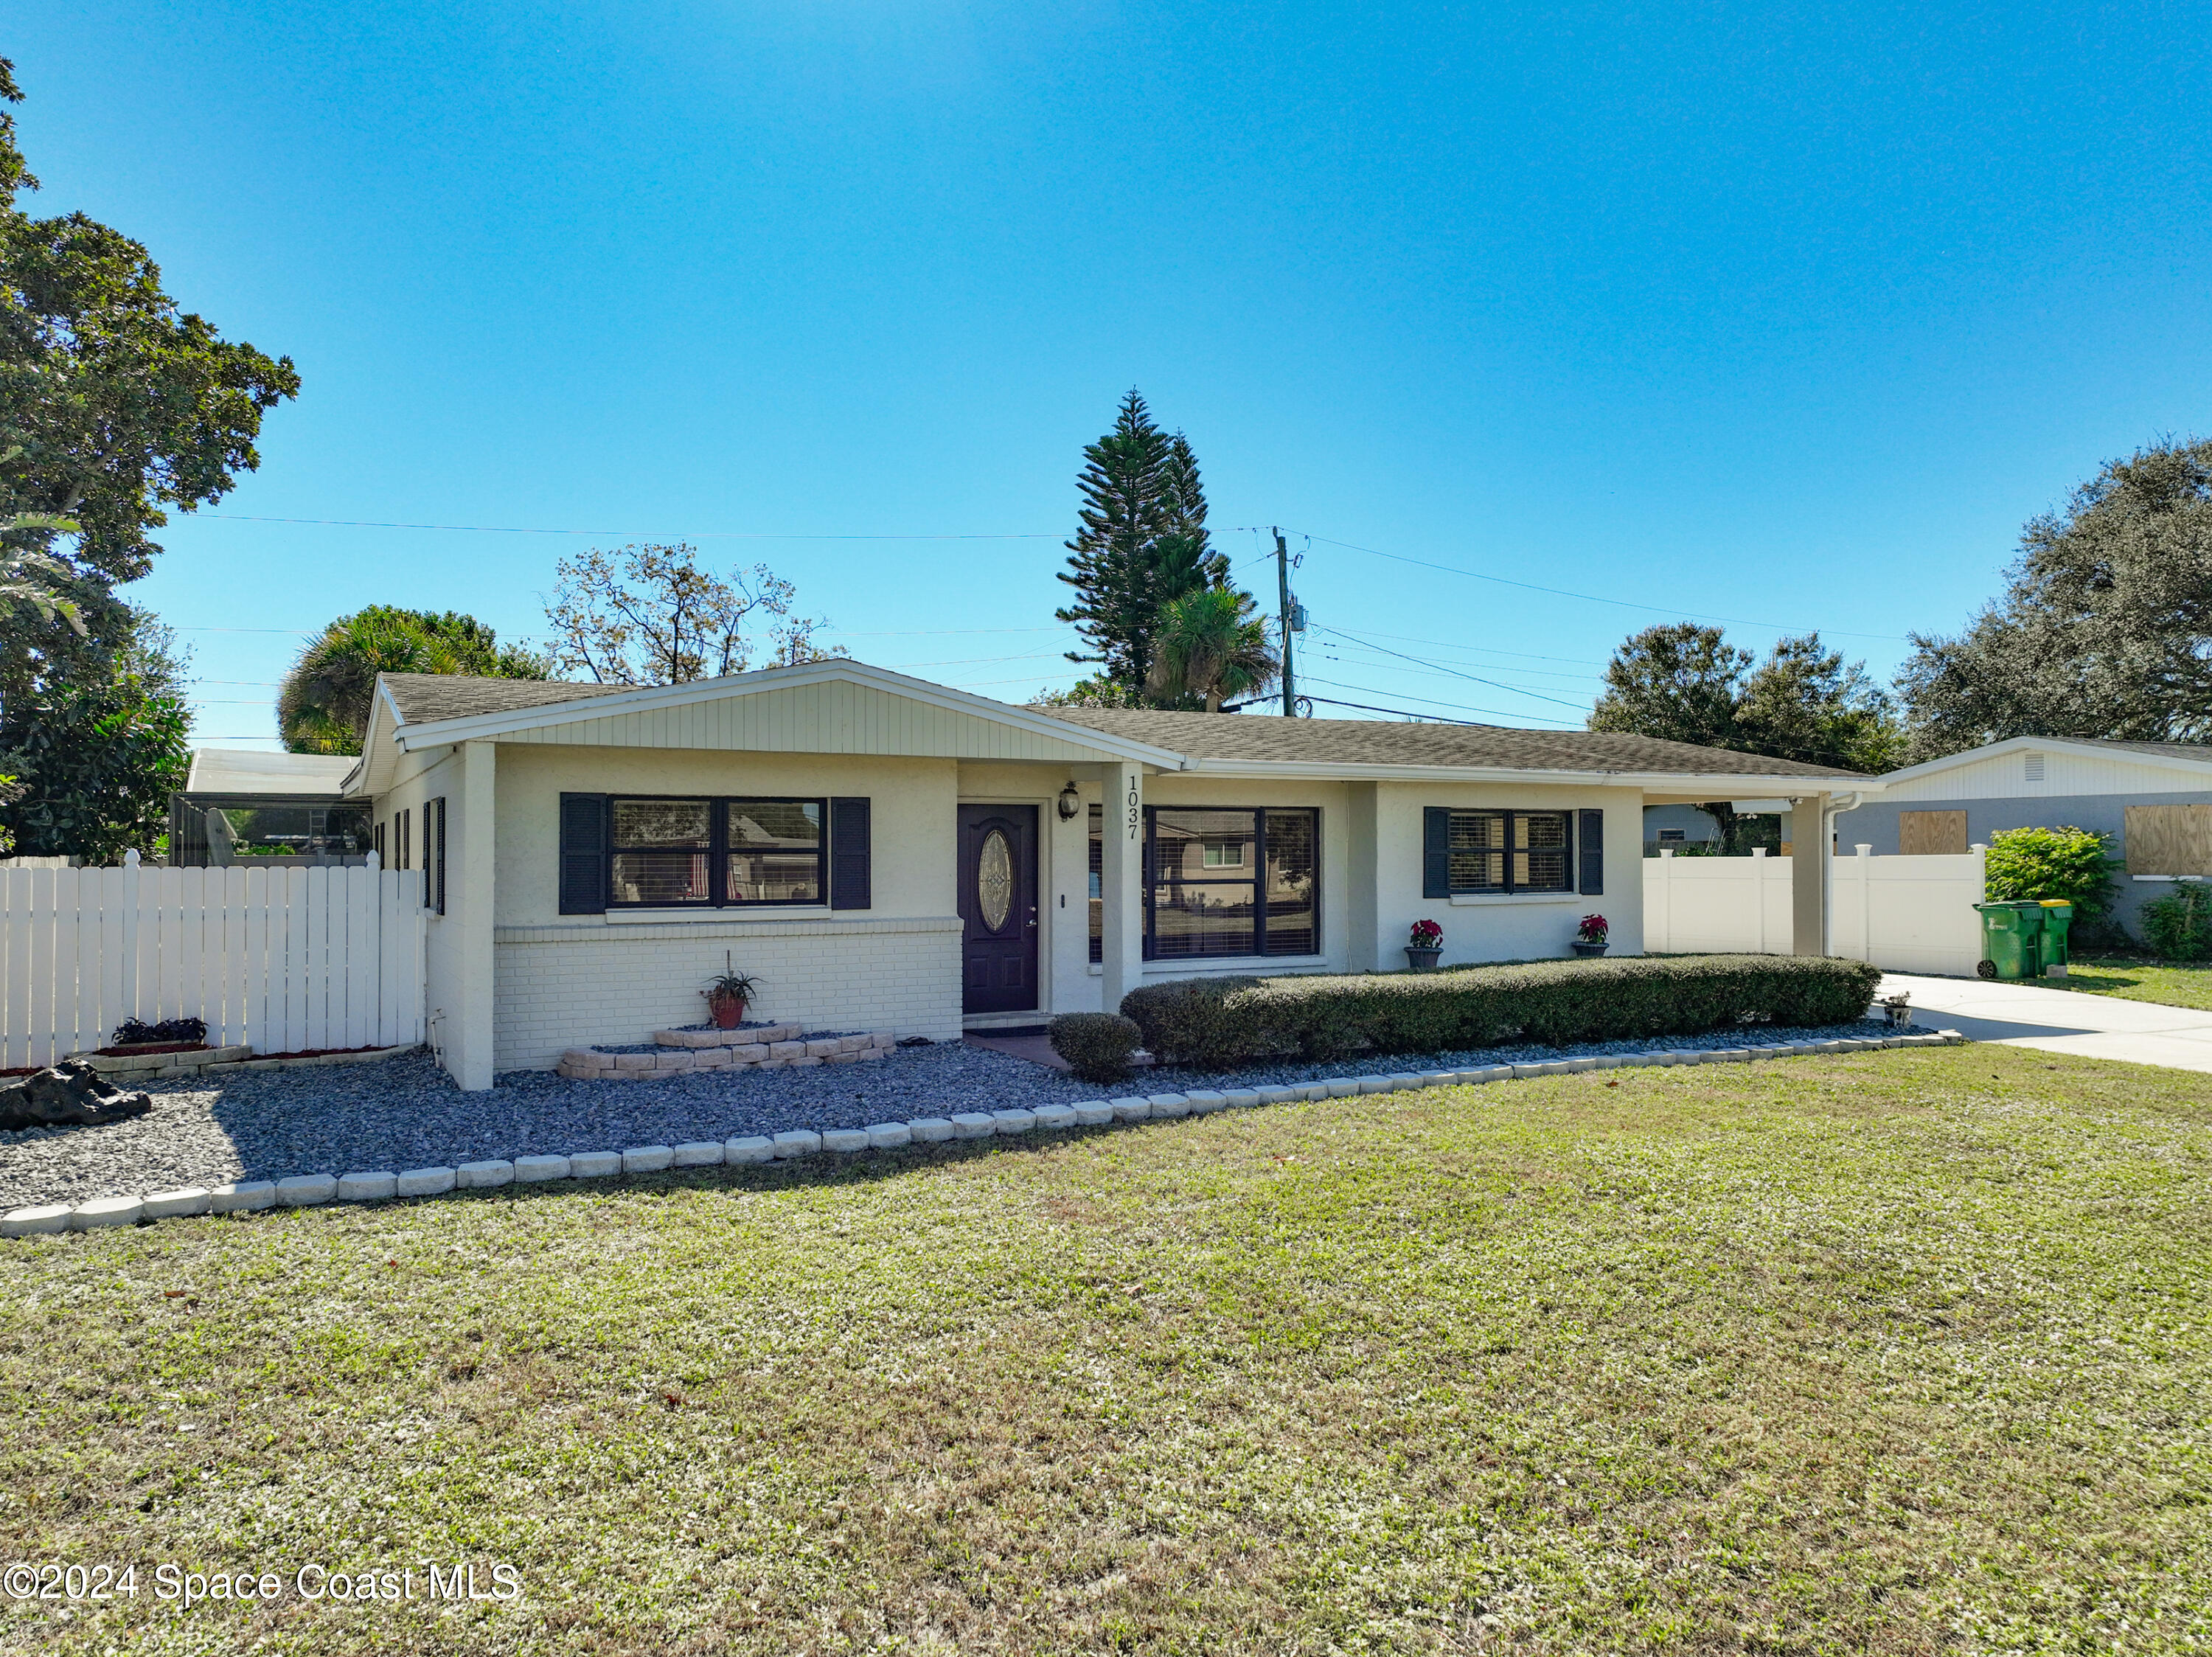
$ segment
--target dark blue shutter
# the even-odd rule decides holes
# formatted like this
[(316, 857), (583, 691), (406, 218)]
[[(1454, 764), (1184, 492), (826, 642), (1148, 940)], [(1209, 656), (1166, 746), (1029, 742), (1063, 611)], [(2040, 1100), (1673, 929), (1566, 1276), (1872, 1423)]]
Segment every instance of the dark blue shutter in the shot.
[(838, 797), (830, 801), (830, 905), (833, 910), (872, 908), (872, 800), (867, 797)]
[(559, 912), (565, 914), (604, 913), (606, 908), (607, 856), (606, 795), (563, 793), (560, 797), (560, 848)]
[(436, 913), (442, 916), (447, 912), (447, 797), (440, 796), (434, 802), (435, 815), (434, 838), (435, 880), (434, 908)]
[(1450, 810), (1443, 807), (1425, 807), (1424, 867), (1424, 897), (1431, 899), (1450, 897)]
[(1579, 892), (1583, 895), (1603, 895), (1603, 812), (1596, 808), (1579, 811)]

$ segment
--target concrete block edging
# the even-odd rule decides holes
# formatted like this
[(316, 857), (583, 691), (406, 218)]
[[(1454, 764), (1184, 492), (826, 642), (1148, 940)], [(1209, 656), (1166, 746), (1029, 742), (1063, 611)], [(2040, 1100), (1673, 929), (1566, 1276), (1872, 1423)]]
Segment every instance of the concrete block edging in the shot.
[(1968, 1037), (1949, 1029), (1881, 1037), (1718, 1050), (1664, 1050), (1462, 1071), (1355, 1077), (1222, 1093), (1206, 1090), (962, 1113), (848, 1130), (797, 1130), (728, 1140), (479, 1161), (450, 1167), (309, 1174), (138, 1195), (112, 1195), (75, 1203), (34, 1203), (0, 1215), (0, 1240), (155, 1222), (159, 1219), (301, 1207), (412, 1199), (473, 1189), (661, 1172), (675, 1167), (747, 1165), (830, 1154), (848, 1155), (908, 1145), (1117, 1126), (1252, 1106), (1618, 1069), (1690, 1063), (1753, 1063), (1793, 1057), (1965, 1044)]

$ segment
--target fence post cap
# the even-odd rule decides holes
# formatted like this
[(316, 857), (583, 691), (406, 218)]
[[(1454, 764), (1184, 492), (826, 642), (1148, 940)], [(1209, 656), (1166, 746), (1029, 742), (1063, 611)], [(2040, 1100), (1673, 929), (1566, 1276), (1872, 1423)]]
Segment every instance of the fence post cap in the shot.
[(367, 855), (365, 867), (373, 872), (381, 869), (380, 855), (372, 849)]
[(124, 863), (126, 868), (137, 868), (141, 862), (140, 854), (136, 848), (126, 849), (124, 856)]

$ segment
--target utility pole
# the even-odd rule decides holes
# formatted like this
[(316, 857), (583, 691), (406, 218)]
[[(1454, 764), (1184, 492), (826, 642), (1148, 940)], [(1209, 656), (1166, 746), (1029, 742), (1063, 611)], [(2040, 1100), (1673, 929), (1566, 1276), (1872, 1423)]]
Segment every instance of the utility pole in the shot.
[(1294, 604), (1288, 576), (1289, 564), (1285, 538), (1279, 527), (1273, 527), (1278, 565), (1282, 647), (1281, 653), (1282, 714), (1285, 717), (1296, 716), (1296, 700), (1292, 642)]

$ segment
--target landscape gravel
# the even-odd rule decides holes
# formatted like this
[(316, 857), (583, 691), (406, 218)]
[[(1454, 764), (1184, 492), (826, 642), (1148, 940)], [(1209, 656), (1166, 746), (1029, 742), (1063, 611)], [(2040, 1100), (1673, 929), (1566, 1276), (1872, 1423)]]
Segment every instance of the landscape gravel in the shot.
[(667, 1073), (638, 1082), (574, 1081), (543, 1070), (502, 1074), (487, 1092), (462, 1093), (424, 1051), (373, 1063), (238, 1074), (211, 1083), (192, 1077), (147, 1087), (155, 1106), (146, 1117), (105, 1126), (0, 1132), (0, 1209), (301, 1174), (454, 1167), (466, 1162), (833, 1129), (1106, 1099), (1116, 1093), (1261, 1087), (1328, 1078), (1451, 1070), (1656, 1050), (1704, 1050), (1880, 1035), (1885, 1027), (1869, 1020), (1824, 1028), (1732, 1030), (1702, 1036), (1592, 1044), (1565, 1050), (1528, 1045), (1318, 1063), (1279, 1063), (1207, 1075), (1168, 1069), (1139, 1071), (1129, 1084), (1103, 1088), (1011, 1055), (958, 1043), (896, 1049), (875, 1063), (745, 1072)]

